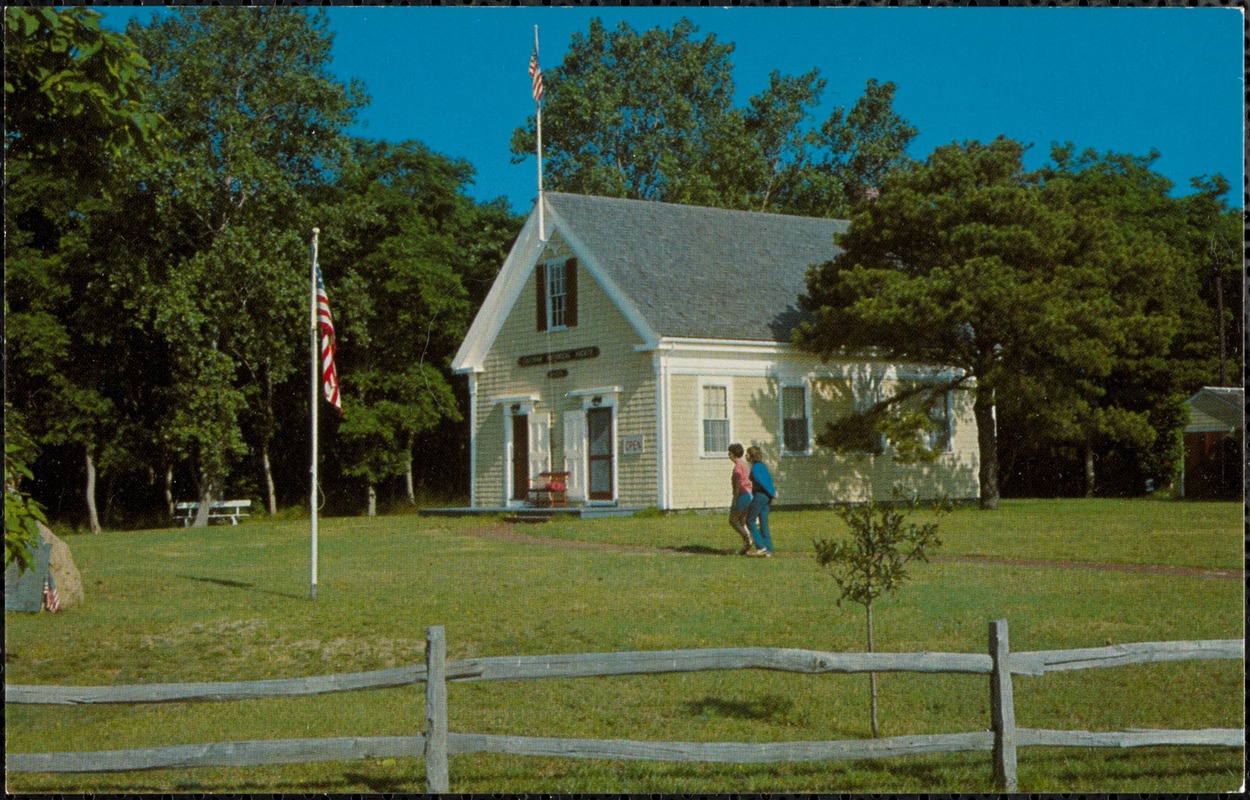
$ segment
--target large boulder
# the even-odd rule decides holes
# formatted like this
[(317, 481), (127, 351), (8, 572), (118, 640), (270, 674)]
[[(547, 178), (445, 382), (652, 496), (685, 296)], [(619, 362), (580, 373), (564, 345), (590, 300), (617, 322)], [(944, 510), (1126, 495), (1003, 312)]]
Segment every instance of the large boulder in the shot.
[(45, 526), (40, 523), (39, 528), (42, 539), (52, 546), (49, 562), (49, 571), (56, 588), (61, 610), (82, 604), (84, 600), (84, 592), (80, 574), (75, 564), (69, 546)]

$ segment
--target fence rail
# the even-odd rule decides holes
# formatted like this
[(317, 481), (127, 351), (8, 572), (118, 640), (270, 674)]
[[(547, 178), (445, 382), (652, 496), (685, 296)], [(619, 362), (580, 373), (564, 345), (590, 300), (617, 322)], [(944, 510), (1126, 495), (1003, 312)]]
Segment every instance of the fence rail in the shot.
[[(5, 702), (58, 705), (214, 701), (302, 696), (426, 683), (426, 718), (424, 735), (400, 737), (357, 737), (248, 741), (75, 753), (6, 754), (6, 769), (11, 772), (108, 772), (215, 766), (248, 766), (389, 757), (425, 757), (428, 792), (449, 792), (448, 754), (490, 753), (577, 758), (735, 763), (757, 763), (882, 758), (906, 755), (991, 750), (995, 783), (1003, 791), (1016, 791), (1016, 749), (1022, 746), (1128, 747), (1163, 745), (1245, 746), (1243, 729), (1078, 731), (1020, 728), (1015, 723), (1011, 676), (1198, 659), (1245, 659), (1242, 639), (1136, 643), (1094, 648), (1010, 653), (1005, 620), (990, 623), (990, 654), (942, 653), (844, 653), (778, 648), (746, 648), (492, 657), (446, 662), (442, 626), (427, 629), (426, 664), (385, 670), (294, 679), (105, 687), (5, 686)], [(810, 674), (900, 671), (990, 675), (991, 730), (855, 740), (760, 743), (672, 742), (575, 739), (455, 733), (448, 732), (446, 689), (447, 682), (590, 677), (737, 669), (760, 669)]]
[[(451, 682), (591, 677), (753, 668), (812, 674), (903, 671), (991, 674), (993, 661), (989, 655), (945, 653), (843, 653), (777, 648), (738, 648), (475, 658), (446, 663), (446, 679)], [(303, 696), (359, 690), (397, 687), (426, 681), (426, 665), (294, 679), (117, 686), (62, 686), (6, 685), (6, 704), (90, 704), (216, 701)], [(1011, 653), (1009, 664), (1010, 673), (1035, 676), (1051, 672), (1183, 660), (1244, 658), (1243, 640), (1201, 640), (1191, 641), (1126, 644), (1095, 648)]]

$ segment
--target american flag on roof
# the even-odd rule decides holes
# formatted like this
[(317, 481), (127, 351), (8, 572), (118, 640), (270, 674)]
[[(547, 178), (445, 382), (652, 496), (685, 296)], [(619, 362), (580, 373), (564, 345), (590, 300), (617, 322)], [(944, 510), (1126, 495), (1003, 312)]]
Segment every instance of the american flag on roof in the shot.
[(341, 416), (342, 412), (339, 384), (334, 358), (336, 350), (336, 339), (327, 296), (319, 265), (316, 265), (317, 318), (317, 326), (321, 336), (321, 357), (323, 388), (326, 399), (334, 406)]
[(535, 102), (540, 102), (544, 92), (544, 84), (541, 70), (539, 64), (537, 45), (536, 44), (529, 63), (529, 68), (528, 72), (532, 79), (532, 91)]

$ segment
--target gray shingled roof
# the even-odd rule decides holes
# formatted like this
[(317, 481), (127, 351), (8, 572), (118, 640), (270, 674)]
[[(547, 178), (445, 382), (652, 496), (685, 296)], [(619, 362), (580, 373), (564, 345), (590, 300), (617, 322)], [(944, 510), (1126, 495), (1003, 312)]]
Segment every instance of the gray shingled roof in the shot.
[(545, 196), (550, 207), (622, 291), (626, 292), (655, 331), (661, 336), (789, 342), (791, 330), (803, 316), (798, 297), (805, 292), (805, 273), (811, 265), (829, 260), (840, 251), (833, 244), (834, 234), (846, 231), (848, 221), (802, 217), (548, 192)]

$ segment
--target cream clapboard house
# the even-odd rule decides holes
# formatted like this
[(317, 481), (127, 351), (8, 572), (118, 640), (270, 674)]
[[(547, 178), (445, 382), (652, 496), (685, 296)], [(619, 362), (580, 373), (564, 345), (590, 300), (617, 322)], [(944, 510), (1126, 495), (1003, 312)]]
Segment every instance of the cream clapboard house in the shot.
[(935, 367), (889, 363), (869, 358), (825, 362), (790, 345), (791, 330), (803, 316), (799, 306), (807, 267), (835, 256), (834, 236), (847, 228), (841, 221), (546, 192), (541, 237), (538, 208), (531, 213), (454, 360), (453, 369), (469, 378), (473, 507), (523, 507), (530, 481), (544, 471), (567, 471), (569, 503), (674, 509), (727, 507), (730, 498), (728, 443), (762, 446), (781, 492), (776, 505), (817, 505), (889, 497), (893, 486), (924, 497), (976, 498), (979, 492), (977, 434), (968, 392), (952, 392), (929, 414), (940, 423), (933, 443), (942, 455), (925, 465), (897, 464), (890, 453), (836, 456), (813, 443), (824, 424), (885, 395), (897, 381), (932, 380), (946, 373)]

